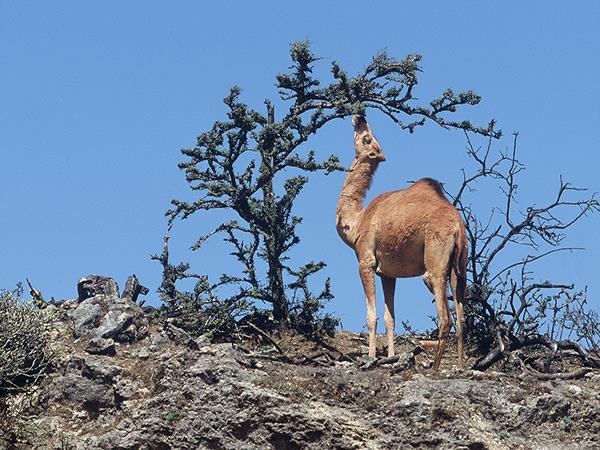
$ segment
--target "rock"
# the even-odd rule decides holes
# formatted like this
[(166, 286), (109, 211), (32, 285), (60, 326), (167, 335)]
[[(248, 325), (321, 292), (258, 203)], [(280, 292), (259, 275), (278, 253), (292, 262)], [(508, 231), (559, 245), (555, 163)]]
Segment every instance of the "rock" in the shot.
[(95, 360), (91, 357), (87, 358), (71, 357), (66, 365), (65, 374), (55, 384), (53, 394), (56, 401), (64, 401), (84, 409), (91, 418), (97, 418), (104, 409), (116, 406), (115, 392), (112, 383), (113, 379), (120, 371), (119, 367), (105, 364), (103, 360)]
[(143, 360), (147, 360), (149, 358), (150, 354), (148, 350), (149, 349), (143, 348), (137, 352), (137, 357)]
[[(422, 370), (406, 352), (405, 358), (379, 359), (380, 365), (362, 371), (357, 363), (324, 366), (286, 363), (265, 357), (254, 361), (251, 355), (230, 344), (211, 344), (205, 339), (198, 351), (190, 347), (187, 333), (178, 333), (179, 328), (166, 326), (172, 338), (163, 330), (153, 333), (148, 340), (120, 346), (118, 357), (83, 353), (79, 343), (70, 339), (65, 344), (65, 354), (72, 355), (36, 387), (35, 394), (41, 400), (30, 421), (36, 431), (34, 444), (20, 446), (37, 450), (66, 447), (78, 450), (119, 449), (123, 450), (209, 448), (240, 449), (320, 449), (324, 448), (359, 449), (426, 448), (450, 449), (559, 448), (563, 449), (600, 448), (600, 379), (541, 382), (501, 373), (448, 370), (444, 373)], [(101, 306), (101, 320), (112, 310), (121, 311), (122, 302), (112, 297), (97, 296), (83, 301)], [(414, 368), (397, 376), (389, 372), (414, 363)]]
[(200, 335), (194, 339), (195, 343), (200, 347), (205, 345), (210, 344), (210, 338), (206, 335)]
[(147, 335), (147, 324), (142, 326), (145, 330), (140, 329), (139, 324), (143, 319), (143, 314), (140, 308), (131, 301), (123, 299), (117, 299), (108, 312), (102, 319), (98, 327), (97, 334), (104, 338), (113, 338), (119, 341), (132, 342), (141, 339)]
[(116, 297), (108, 297), (104, 295), (98, 295), (82, 301), (75, 309), (67, 310), (67, 316), (73, 320), (73, 332), (76, 337), (88, 336), (94, 338), (112, 339), (119, 342), (134, 342), (145, 338), (148, 333), (148, 324), (140, 307), (129, 300)]
[(168, 322), (163, 327), (165, 332), (170, 339), (176, 343), (182, 345), (186, 346), (195, 350), (198, 350), (198, 345), (191, 335), (184, 330), (175, 326), (172, 323)]
[(166, 333), (162, 332), (162, 333), (155, 335), (152, 340), (152, 345), (159, 347), (163, 347), (169, 343), (169, 339)]
[(581, 387), (574, 385), (570, 385), (567, 387), (567, 391), (571, 394), (575, 396), (579, 396), (582, 395), (583, 390)]
[(81, 303), (74, 309), (69, 309), (66, 314), (73, 320), (74, 332), (75, 336), (78, 337), (85, 336), (93, 333), (95, 328), (97, 328), (103, 313), (102, 308), (100, 305), (91, 300), (88, 300)]
[(107, 383), (112, 383), (112, 381), (115, 377), (123, 372), (122, 368), (119, 366), (111, 363), (112, 360), (104, 358), (101, 356), (88, 356), (84, 358), (72, 357), (66, 367), (72, 372), (80, 373), (90, 379), (100, 379)]
[(57, 305), (56, 306), (65, 311), (72, 309), (76, 309), (80, 302), (76, 299), (69, 299), (64, 301)]
[(119, 297), (119, 288), (116, 282), (111, 277), (96, 275), (89, 275), (79, 280), (77, 285), (78, 297), (78, 302), (98, 295), (103, 295), (111, 297)]
[(164, 331), (157, 334), (152, 337), (151, 343), (148, 348), (149, 351), (154, 352), (158, 352), (162, 349), (169, 344), (170, 340)]
[(201, 367), (193, 367), (189, 370), (192, 375), (200, 377), (205, 383), (210, 384), (214, 384), (219, 382), (219, 377), (217, 373), (213, 369)]
[(91, 380), (79, 375), (69, 375), (62, 378), (59, 383), (55, 386), (59, 395), (56, 401), (64, 401), (73, 404), (82, 408), (93, 418), (98, 417), (102, 409), (115, 406), (114, 389), (110, 386), (96, 380)]
[(140, 294), (145, 295), (149, 292), (148, 288), (140, 284), (138, 279), (135, 274), (128, 276), (122, 297), (136, 303), (138, 298)]
[(413, 352), (406, 352), (399, 355), (400, 357), (398, 361), (392, 365), (392, 373), (397, 373), (414, 367), (416, 363), (415, 356)]
[(120, 375), (115, 376), (114, 390), (115, 388), (115, 393), (121, 400), (125, 400), (131, 398), (136, 393), (137, 389), (137, 383), (128, 378), (124, 377)]
[(113, 339), (107, 339), (99, 337), (100, 338), (92, 338), (88, 343), (85, 348), (86, 352), (93, 354), (113, 356), (117, 353), (116, 352), (115, 343)]

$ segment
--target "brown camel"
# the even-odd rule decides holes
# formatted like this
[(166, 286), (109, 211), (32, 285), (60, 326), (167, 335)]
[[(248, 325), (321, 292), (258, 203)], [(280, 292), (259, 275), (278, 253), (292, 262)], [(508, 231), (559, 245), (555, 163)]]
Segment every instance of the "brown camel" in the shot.
[(405, 189), (379, 195), (364, 209), (362, 203), (379, 163), (386, 160), (364, 116), (353, 116), (355, 157), (347, 176), (337, 205), (336, 218), (337, 231), (345, 243), (354, 249), (359, 263), (359, 271), (367, 300), (367, 321), (369, 333), (369, 357), (376, 357), (376, 337), (375, 272), (381, 277), (385, 301), (384, 318), (387, 336), (388, 356), (394, 356), (394, 295), (396, 279), (423, 275), (424, 282), (434, 296), (439, 318), (439, 337), (433, 367), (437, 371), (448, 339), (451, 323), (447, 292), (447, 284), (449, 278), (457, 315), (456, 328), (458, 355), (458, 368), (463, 366), (463, 327), (464, 323), (463, 304), (466, 282), (467, 245), (464, 225), (457, 211), (446, 199), (440, 184), (432, 179), (424, 178)]

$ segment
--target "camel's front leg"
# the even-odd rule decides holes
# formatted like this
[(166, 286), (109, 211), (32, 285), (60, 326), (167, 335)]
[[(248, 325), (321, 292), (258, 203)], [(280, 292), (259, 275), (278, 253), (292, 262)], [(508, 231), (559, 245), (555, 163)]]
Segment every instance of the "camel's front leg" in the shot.
[(374, 278), (374, 261), (367, 260), (363, 261), (359, 261), (359, 267), (360, 275), (366, 297), (367, 309), (367, 323), (369, 334), (369, 351), (368, 356), (373, 359), (376, 355), (376, 328), (377, 324), (376, 307), (375, 281)]

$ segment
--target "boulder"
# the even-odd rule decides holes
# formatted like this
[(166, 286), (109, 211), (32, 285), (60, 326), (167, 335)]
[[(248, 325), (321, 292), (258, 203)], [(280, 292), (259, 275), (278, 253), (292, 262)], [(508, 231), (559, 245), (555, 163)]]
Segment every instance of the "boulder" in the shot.
[(92, 418), (97, 418), (103, 410), (117, 406), (118, 402), (113, 384), (113, 380), (121, 371), (118, 367), (106, 364), (101, 360), (96, 361), (90, 357), (86, 359), (78, 357), (71, 357), (66, 365), (64, 374), (57, 382), (53, 391), (54, 401), (61, 401), (81, 407)]
[(101, 294), (107, 296), (120, 297), (118, 285), (113, 278), (105, 276), (95, 275), (89, 275), (79, 280), (77, 285), (78, 297), (78, 301), (81, 302), (87, 299)]
[[(148, 294), (149, 290), (148, 288), (140, 284), (138, 279), (136, 275), (132, 274), (127, 280), (125, 286), (122, 296), (122, 298), (126, 298), (136, 303), (138, 298), (140, 294), (144, 295)], [(143, 299), (140, 303), (140, 307), (144, 303)]]
[(106, 339), (101, 337), (99, 338), (92, 338), (88, 343), (85, 348), (86, 352), (91, 354), (112, 356), (116, 355), (115, 343), (113, 339)]
[(168, 337), (177, 344), (186, 346), (195, 350), (198, 350), (198, 345), (191, 335), (184, 330), (175, 326), (169, 320), (163, 328)]
[(78, 337), (84, 336), (92, 333), (98, 326), (103, 313), (101, 305), (97, 303), (92, 300), (85, 301), (79, 304), (76, 308), (67, 310), (67, 315), (73, 322), (75, 336)]
[(75, 337), (84, 337), (112, 339), (118, 342), (134, 342), (142, 339), (148, 335), (148, 324), (141, 308), (131, 301), (112, 296), (98, 295), (84, 300), (75, 308), (67, 311), (67, 316), (73, 321), (73, 333)]

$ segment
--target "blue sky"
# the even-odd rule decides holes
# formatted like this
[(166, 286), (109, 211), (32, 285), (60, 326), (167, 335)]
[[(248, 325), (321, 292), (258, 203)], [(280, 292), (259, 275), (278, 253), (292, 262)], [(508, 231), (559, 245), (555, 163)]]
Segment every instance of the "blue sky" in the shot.
[[(484, 2), (379, 2), (376, 7), (354, 1), (338, 2), (155, 2), (151, 1), (107, 2), (0, 2), (0, 243), (0, 286), (10, 288), (27, 276), (49, 297), (75, 298), (77, 280), (90, 272), (114, 276), (122, 288), (128, 274), (135, 273), (151, 290), (149, 302), (155, 304), (161, 269), (148, 255), (160, 251), (171, 198), (193, 199), (176, 164), (182, 160), (179, 149), (194, 145), (196, 136), (224, 117), (223, 98), (232, 84), (243, 86), (243, 100), (260, 109), (265, 98), (275, 98), (274, 77), (289, 65), (288, 48), (291, 41), (309, 39), (315, 53), (323, 57), (318, 70), (325, 80), (332, 59), (352, 73), (362, 69), (376, 52), (385, 48), (393, 56), (420, 53), (424, 58), (418, 94), (426, 101), (447, 88), (476, 90), (484, 100), (461, 115), (484, 124), (493, 116), (507, 135), (516, 130), (520, 131), (520, 155), (528, 169), (520, 187), (521, 205), (546, 203), (553, 194), (560, 176), (592, 191), (600, 191), (598, 164), (600, 109), (599, 4), (595, 2), (504, 2), (494, 5)], [(310, 259), (326, 259), (336, 297), (328, 308), (342, 319), (345, 328), (360, 330), (364, 323), (365, 307), (354, 256), (335, 233), (334, 211), (344, 174), (314, 178), (299, 201), (297, 212), (305, 218), (299, 230), (303, 241), (294, 254), (299, 264)], [(369, 117), (388, 160), (381, 165), (370, 195), (406, 186), (406, 181), (429, 175), (455, 187), (466, 162), (463, 135), (427, 125), (411, 136), (376, 114)], [(556, 256), (539, 270), (538, 278), (589, 286), (590, 304), (600, 309), (600, 241), (596, 238), (600, 217), (589, 217), (573, 229), (567, 244), (586, 247), (585, 253)], [(204, 214), (175, 225), (172, 241), (172, 261), (188, 260), (197, 272), (219, 273), (231, 266), (224, 246), (216, 240), (194, 255), (188, 247), (218, 219)], [(435, 311), (420, 279), (398, 281), (396, 300), (398, 320), (408, 319), (420, 328), (432, 326), (427, 316)], [(353, 156), (351, 122), (345, 119), (323, 129), (307, 146), (323, 156), (335, 152), (347, 166)], [(473, 203), (486, 208), (491, 200), (482, 192)]]

